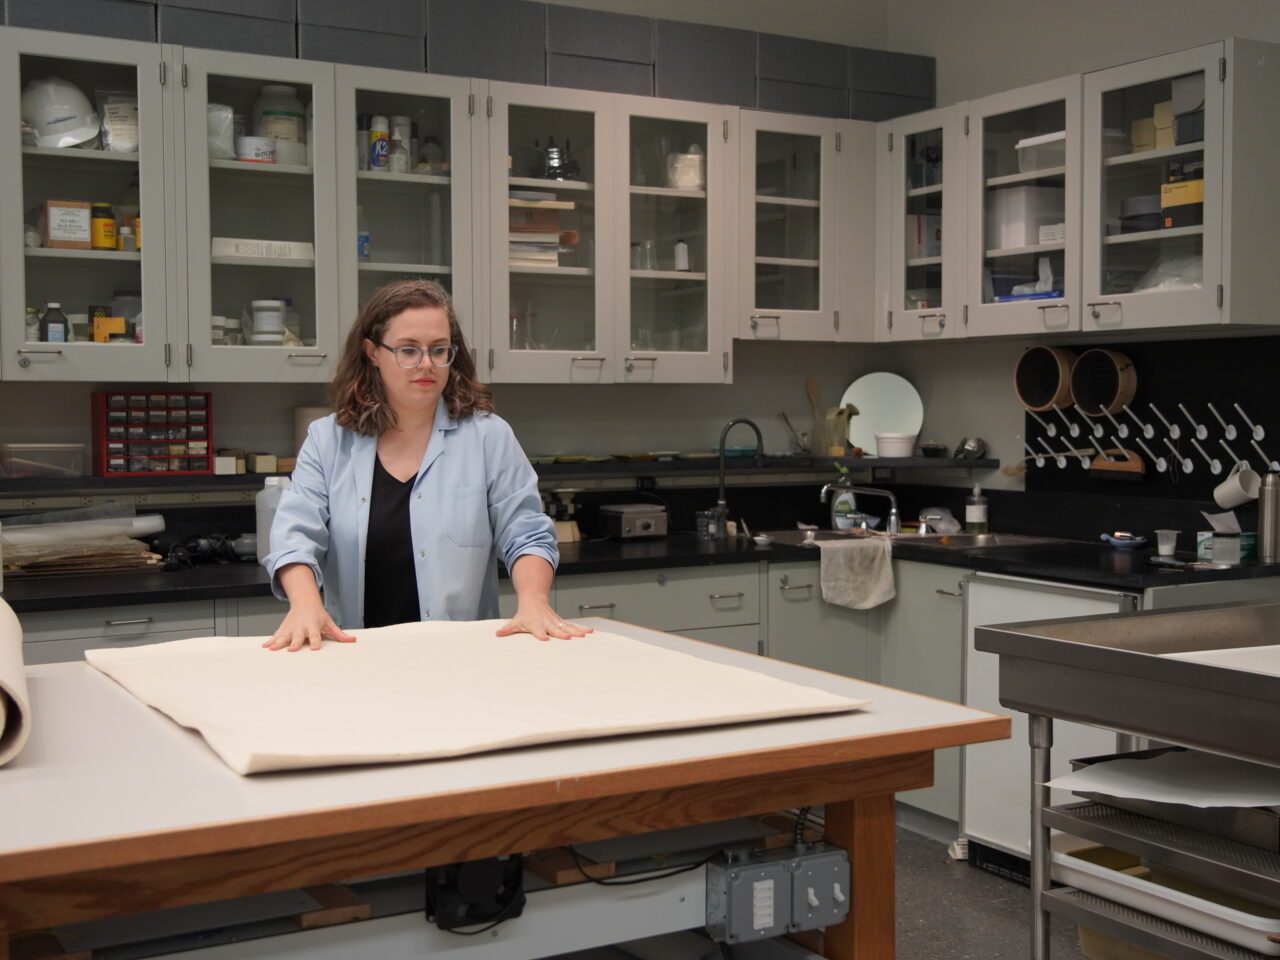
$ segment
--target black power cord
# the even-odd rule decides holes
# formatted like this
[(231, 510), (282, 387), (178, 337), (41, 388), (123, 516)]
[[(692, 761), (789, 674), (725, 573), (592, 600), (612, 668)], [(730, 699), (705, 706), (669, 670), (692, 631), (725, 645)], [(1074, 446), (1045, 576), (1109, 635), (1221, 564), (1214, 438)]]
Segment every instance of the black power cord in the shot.
[(696, 870), (710, 863), (719, 853), (713, 854), (697, 862), (654, 875), (647, 875), (635, 878), (625, 879), (600, 879), (592, 877), (588, 874), (578, 852), (571, 845), (563, 847), (570, 854), (578, 871), (584, 879), (592, 883), (603, 886), (621, 886), (634, 885), (661, 880)]
[[(467, 930), (447, 928), (438, 928), (458, 936), (476, 936), (492, 930), (511, 918), (509, 915), (518, 901), (513, 899), (504, 906), (494, 920), (482, 927), (472, 930)], [(521, 906), (523, 906), (523, 902), (519, 901)]]

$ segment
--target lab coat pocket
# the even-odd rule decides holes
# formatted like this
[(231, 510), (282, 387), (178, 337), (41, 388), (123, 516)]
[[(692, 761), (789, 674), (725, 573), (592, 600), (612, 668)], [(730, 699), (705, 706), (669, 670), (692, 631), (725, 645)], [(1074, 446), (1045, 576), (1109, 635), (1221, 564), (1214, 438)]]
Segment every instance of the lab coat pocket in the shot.
[(483, 484), (457, 488), (449, 500), (446, 530), (449, 540), (459, 547), (488, 547), (492, 540), (488, 511), (487, 490)]

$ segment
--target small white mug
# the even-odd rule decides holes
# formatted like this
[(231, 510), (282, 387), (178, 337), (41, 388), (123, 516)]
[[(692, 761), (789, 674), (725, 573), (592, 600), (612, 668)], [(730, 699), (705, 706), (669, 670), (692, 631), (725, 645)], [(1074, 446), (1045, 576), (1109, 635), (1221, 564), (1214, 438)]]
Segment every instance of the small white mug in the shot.
[(1214, 498), (1219, 507), (1226, 509), (1233, 509), (1258, 498), (1261, 480), (1260, 475), (1251, 469), (1245, 461), (1239, 461), (1231, 469), (1226, 478), (1215, 487)]

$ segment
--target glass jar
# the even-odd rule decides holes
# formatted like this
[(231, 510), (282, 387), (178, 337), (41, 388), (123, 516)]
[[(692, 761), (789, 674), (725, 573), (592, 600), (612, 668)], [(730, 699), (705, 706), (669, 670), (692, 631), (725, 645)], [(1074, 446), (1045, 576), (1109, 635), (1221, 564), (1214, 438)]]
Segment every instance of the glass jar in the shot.
[(306, 114), (304, 106), (298, 97), (296, 88), (290, 85), (268, 84), (262, 87), (260, 95), (253, 105), (253, 135), (281, 141), (303, 144), (306, 140), (305, 132)]
[(97, 250), (109, 250), (113, 251), (117, 249), (116, 224), (114, 213), (111, 203), (105, 202), (92, 202), (91, 207), (91, 248)]

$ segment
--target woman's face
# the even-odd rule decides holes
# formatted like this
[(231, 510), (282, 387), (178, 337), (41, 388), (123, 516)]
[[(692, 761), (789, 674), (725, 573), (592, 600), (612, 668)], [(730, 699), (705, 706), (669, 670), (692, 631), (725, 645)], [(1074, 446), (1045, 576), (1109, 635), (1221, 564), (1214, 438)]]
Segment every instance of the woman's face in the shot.
[[(364, 341), (366, 354), (378, 371), (393, 409), (407, 411), (430, 409), (438, 402), (446, 386), (450, 372), (450, 368), (433, 366), (428, 354), (432, 347), (451, 344), (448, 315), (443, 308), (426, 306), (407, 309), (391, 318), (385, 328), (380, 344), (368, 339)], [(400, 347), (415, 347), (423, 352), (417, 365), (409, 368), (402, 367), (398, 361), (402, 359), (394, 350)]]

